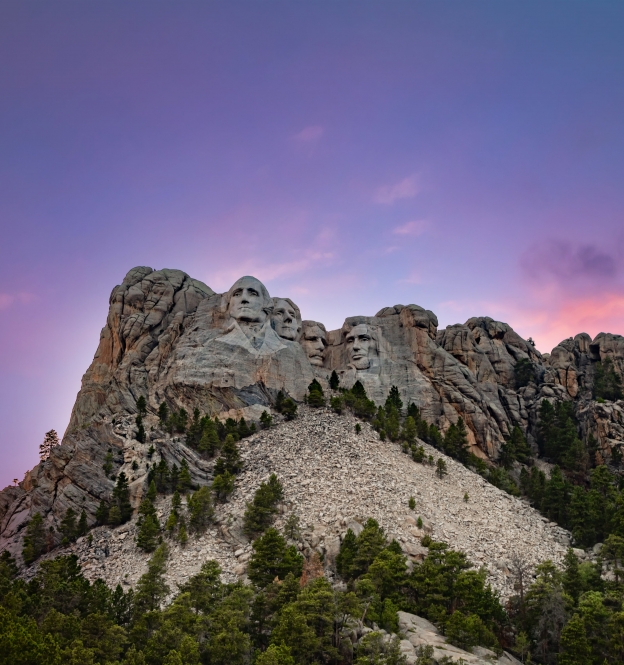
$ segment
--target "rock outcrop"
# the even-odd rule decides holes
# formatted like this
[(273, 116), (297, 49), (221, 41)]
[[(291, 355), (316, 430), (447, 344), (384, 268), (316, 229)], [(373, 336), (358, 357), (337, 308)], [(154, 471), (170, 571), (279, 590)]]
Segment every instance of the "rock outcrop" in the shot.
[[(219, 294), (181, 271), (136, 267), (112, 291), (108, 316), (93, 362), (85, 374), (62, 445), (52, 451), (50, 458), (33, 469), (19, 486), (0, 492), (0, 549), (20, 550), (21, 531), (33, 512), (40, 512), (51, 526), (57, 526), (68, 507), (86, 512), (92, 524), (98, 503), (111, 495), (113, 483), (102, 470), (105, 455), (113, 453), (116, 474), (134, 460), (142, 473), (128, 471), (135, 506), (143, 495), (147, 449), (154, 441), (141, 444), (131, 438), (138, 397), (145, 397), (148, 411), (147, 422), (154, 426), (159, 405), (165, 401), (170, 409), (197, 409), (212, 416), (242, 415), (256, 421), (264, 409), (270, 410), (280, 390), (300, 403), (314, 377), (325, 387), (334, 369), (347, 389), (359, 380), (377, 405), (384, 401), (392, 385), (398, 387), (403, 403), (417, 403), (424, 418), (444, 431), (461, 417), (465, 421), (473, 453), (493, 461), (515, 424), (520, 426), (534, 446), (538, 408), (543, 399), (573, 401), (583, 437), (593, 436), (604, 461), (624, 443), (624, 402), (597, 402), (592, 399), (596, 364), (609, 358), (620, 377), (624, 371), (624, 336), (601, 333), (593, 340), (583, 333), (561, 342), (551, 353), (542, 355), (506, 324), (481, 316), (439, 331), (436, 314), (416, 305), (386, 307), (373, 316), (350, 316), (339, 330), (327, 331), (321, 322), (303, 321), (298, 307), (287, 297), (272, 298), (263, 284), (253, 277), (240, 278), (227, 293)], [(171, 462), (186, 458), (194, 480), (201, 485), (211, 481), (211, 464), (174, 437), (158, 442), (160, 453)], [(531, 366), (532, 380), (519, 388), (515, 368), (520, 361)]]

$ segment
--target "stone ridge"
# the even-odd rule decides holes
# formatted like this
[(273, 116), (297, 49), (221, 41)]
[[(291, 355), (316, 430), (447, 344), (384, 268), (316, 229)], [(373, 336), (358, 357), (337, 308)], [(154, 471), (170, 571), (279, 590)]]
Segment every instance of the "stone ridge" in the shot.
[[(285, 500), (274, 526), (281, 528), (291, 511), (300, 516), (303, 527), (299, 549), (309, 556), (313, 549), (323, 554), (330, 579), (341, 538), (349, 527), (357, 532), (368, 517), (377, 519), (390, 538), (396, 538), (411, 561), (420, 561), (426, 552), (419, 540), (426, 533), (466, 553), (475, 566), (486, 566), (490, 583), (506, 599), (513, 591), (509, 568), (511, 555), (524, 557), (532, 569), (546, 558), (560, 564), (569, 542), (569, 534), (541, 516), (525, 502), (502, 492), (462, 465), (423, 443), (427, 454), (445, 458), (449, 473), (442, 481), (435, 476), (434, 467), (416, 463), (396, 444), (380, 441), (378, 434), (367, 424), (359, 435), (355, 433), (356, 419), (349, 415), (339, 416), (327, 409), (314, 410), (303, 405), (296, 420), (279, 424), (239, 442), (245, 466), (236, 483), (236, 489), (229, 502), (217, 507), (217, 524), (199, 539), (192, 537), (185, 549), (173, 543), (167, 578), (172, 588), (197, 572), (204, 561), (213, 558), (222, 565), (225, 579), (232, 580), (243, 576), (252, 548), (242, 532), (242, 515), (259, 484), (275, 472), (285, 487)], [(148, 557), (135, 547), (136, 519), (114, 530), (104, 526), (93, 530), (93, 546), (83, 538), (69, 549), (77, 553), (88, 578), (102, 577), (109, 584), (133, 585), (145, 570)], [(162, 523), (167, 519), (171, 497), (164, 497), (156, 504)], [(416, 510), (407, 508), (410, 495), (416, 498)], [(424, 522), (422, 531), (415, 525), (419, 515)], [(178, 442), (178, 453), (191, 452)], [(130, 456), (123, 468), (130, 466)]]

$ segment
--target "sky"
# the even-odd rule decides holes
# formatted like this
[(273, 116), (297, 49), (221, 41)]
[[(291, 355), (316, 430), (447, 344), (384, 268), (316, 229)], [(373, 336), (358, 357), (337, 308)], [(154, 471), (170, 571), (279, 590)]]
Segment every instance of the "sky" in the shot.
[(38, 447), (49, 428), (64, 432), (83, 375), (92, 359), (107, 312), (109, 294), (133, 265), (180, 269), (222, 293), (243, 273), (261, 278), (272, 295), (291, 297), (307, 317), (337, 329), (347, 315), (372, 315), (386, 305), (415, 303), (435, 311), (442, 327), (482, 315), (505, 321), (544, 352), (576, 333), (624, 332), (624, 3), (601, 1), (351, 1), (245, 2), (104, 0), (47, 2), (7, 0), (0, 3), (0, 488), (38, 463)]

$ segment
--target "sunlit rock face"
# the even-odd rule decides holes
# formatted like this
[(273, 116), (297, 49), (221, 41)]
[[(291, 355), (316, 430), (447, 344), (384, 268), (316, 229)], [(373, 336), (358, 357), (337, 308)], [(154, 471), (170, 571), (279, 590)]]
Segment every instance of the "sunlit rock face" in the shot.
[[(601, 457), (606, 460), (624, 439), (624, 403), (600, 403), (591, 399), (597, 363), (609, 359), (620, 377), (624, 369), (624, 337), (602, 333), (593, 340), (585, 332), (564, 341), (544, 357), (506, 324), (480, 316), (439, 330), (436, 314), (415, 304), (385, 307), (374, 316), (348, 316), (340, 329), (328, 331), (322, 323), (303, 319), (299, 308), (289, 297), (272, 297), (267, 287), (254, 276), (243, 276), (223, 295), (179, 270), (136, 267), (111, 292), (109, 311), (95, 356), (85, 374), (62, 445), (19, 486), (0, 493), (0, 543), (14, 541), (24, 523), (37, 509), (56, 525), (68, 507), (86, 511), (92, 522), (100, 499), (109, 497), (113, 484), (102, 472), (103, 458), (111, 448), (123, 461), (128, 442), (121, 439), (114, 423), (136, 417), (136, 400), (142, 395), (148, 403), (147, 421), (154, 420), (160, 403), (166, 402), (170, 411), (184, 408), (190, 415), (195, 408), (212, 416), (233, 414), (257, 421), (263, 410), (270, 410), (280, 390), (301, 403), (314, 377), (329, 391), (329, 375), (336, 370), (341, 387), (349, 388), (359, 380), (377, 405), (383, 404), (392, 386), (397, 386), (405, 407), (413, 401), (420, 409), (423, 418), (443, 432), (461, 417), (465, 421), (473, 453), (494, 459), (516, 423), (534, 446), (539, 405), (543, 399), (573, 401), (583, 437), (595, 436)], [(162, 448), (172, 463), (185, 457), (197, 483), (205, 482), (211, 472), (203, 459), (178, 441)], [(529, 363), (532, 380), (519, 385), (515, 369), (518, 362)], [(139, 480), (130, 487), (137, 502), (144, 488)]]

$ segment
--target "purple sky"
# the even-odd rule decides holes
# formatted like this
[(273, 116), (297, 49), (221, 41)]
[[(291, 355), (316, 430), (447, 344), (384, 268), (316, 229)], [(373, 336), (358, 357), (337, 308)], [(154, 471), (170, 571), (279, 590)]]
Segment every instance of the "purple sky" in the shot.
[(385, 305), (416, 303), (436, 311), (442, 327), (482, 314), (506, 321), (545, 352), (564, 338), (582, 331), (624, 333), (624, 5), (621, 1), (397, 2), (187, 2), (129, 1), (29, 2), (6, 0), (0, 8), (0, 487), (36, 463), (38, 445), (51, 427), (63, 433), (83, 373), (92, 359), (106, 315), (109, 293), (133, 265), (179, 268), (222, 292), (244, 273), (263, 279), (272, 294), (293, 297), (305, 316), (337, 328), (347, 315), (372, 314)]

